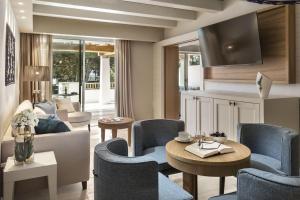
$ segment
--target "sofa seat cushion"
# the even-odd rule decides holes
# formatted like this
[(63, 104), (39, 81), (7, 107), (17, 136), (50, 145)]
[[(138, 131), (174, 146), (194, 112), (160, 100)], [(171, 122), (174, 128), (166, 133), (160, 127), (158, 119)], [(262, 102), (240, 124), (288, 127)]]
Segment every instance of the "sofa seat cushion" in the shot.
[(73, 113), (68, 113), (68, 121), (71, 123), (77, 123), (86, 122), (91, 120), (91, 116), (92, 117), (90, 112), (71, 112)]
[(184, 190), (179, 186), (170, 180), (165, 176), (163, 174), (159, 173), (159, 200), (192, 200), (193, 198), (189, 193)]
[(159, 165), (159, 171), (162, 171), (171, 168), (171, 166), (167, 163), (166, 156), (166, 151), (165, 146), (155, 146), (157, 147), (153, 147), (146, 149), (143, 151), (143, 155), (152, 160), (156, 161)]
[(275, 159), (271, 157), (259, 154), (252, 153), (251, 156), (251, 167), (257, 169), (258, 169), (269, 172), (278, 174), (285, 175), (285, 173), (281, 171), (281, 162), (276, 159)]
[(237, 196), (236, 193), (230, 193), (228, 194), (227, 194), (220, 196), (212, 197), (208, 199), (210, 200), (237, 200)]

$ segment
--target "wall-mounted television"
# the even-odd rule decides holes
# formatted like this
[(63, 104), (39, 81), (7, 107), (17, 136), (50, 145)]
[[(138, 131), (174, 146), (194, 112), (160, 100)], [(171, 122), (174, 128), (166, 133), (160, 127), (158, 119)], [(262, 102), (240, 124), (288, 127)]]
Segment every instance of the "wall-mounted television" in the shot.
[(225, 21), (201, 28), (198, 32), (201, 52), (204, 67), (241, 65), (258, 64), (262, 64), (262, 59), (258, 24), (257, 13), (253, 13), (245, 15)]

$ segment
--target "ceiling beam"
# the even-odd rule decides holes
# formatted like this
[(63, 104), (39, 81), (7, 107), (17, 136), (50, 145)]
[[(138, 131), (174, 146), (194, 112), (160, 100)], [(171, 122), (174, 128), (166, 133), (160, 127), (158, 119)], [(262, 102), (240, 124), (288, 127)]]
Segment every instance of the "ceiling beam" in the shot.
[(36, 4), (40, 4), (68, 8), (72, 8), (76, 9), (93, 11), (104, 12), (114, 14), (130, 15), (135, 16), (156, 18), (174, 20), (195, 20), (197, 17), (197, 12), (188, 10), (173, 8), (169, 8), (160, 6), (152, 5), (146, 5), (141, 3), (129, 2), (121, 0), (84, 0), (86, 1), (80, 0), (34, 0), (33, 3)]
[(136, 2), (143, 3), (151, 5), (163, 6), (173, 8), (189, 10), (198, 11), (207, 11), (205, 12), (218, 11), (223, 10), (223, 1), (219, 0), (125, 0), (123, 1)]
[(56, 7), (43, 5), (39, 5), (35, 4), (33, 8), (33, 14), (35, 15), (53, 17), (59, 17), (64, 18), (84, 20), (91, 21), (95, 21), (112, 23), (125, 24), (145, 26), (164, 28), (171, 28), (177, 26), (177, 21), (173, 20), (160, 19), (141, 17), (137, 17), (129, 15), (125, 15), (115, 14), (100, 12), (83, 10), (67, 8)]

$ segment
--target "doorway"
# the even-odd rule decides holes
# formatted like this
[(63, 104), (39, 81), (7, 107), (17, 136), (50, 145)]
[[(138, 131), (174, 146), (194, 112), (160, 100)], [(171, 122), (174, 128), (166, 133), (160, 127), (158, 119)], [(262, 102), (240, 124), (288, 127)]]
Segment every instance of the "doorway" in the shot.
[(53, 38), (53, 68), (52, 83), (53, 99), (58, 98), (67, 98), (74, 102), (80, 102), (83, 111), (87, 111), (92, 113), (93, 119), (98, 119), (101, 117), (111, 117), (115, 115), (115, 76), (114, 53), (114, 40), (105, 39), (101, 40), (93, 41), (77, 39), (61, 38)]

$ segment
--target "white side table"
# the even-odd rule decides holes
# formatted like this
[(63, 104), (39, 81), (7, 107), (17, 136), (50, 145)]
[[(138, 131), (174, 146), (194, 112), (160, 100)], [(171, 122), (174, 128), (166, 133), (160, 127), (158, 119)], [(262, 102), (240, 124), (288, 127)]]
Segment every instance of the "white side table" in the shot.
[(35, 153), (34, 158), (34, 162), (31, 164), (26, 164), (18, 166), (14, 166), (14, 158), (10, 156), (7, 160), (6, 165), (4, 169), (4, 179), (3, 183), (4, 187), (4, 200), (13, 200), (14, 192), (14, 183), (17, 181), (36, 178), (41, 177), (48, 176), (48, 184), (49, 190), (50, 200), (57, 200), (57, 164), (53, 150), (52, 152)]

